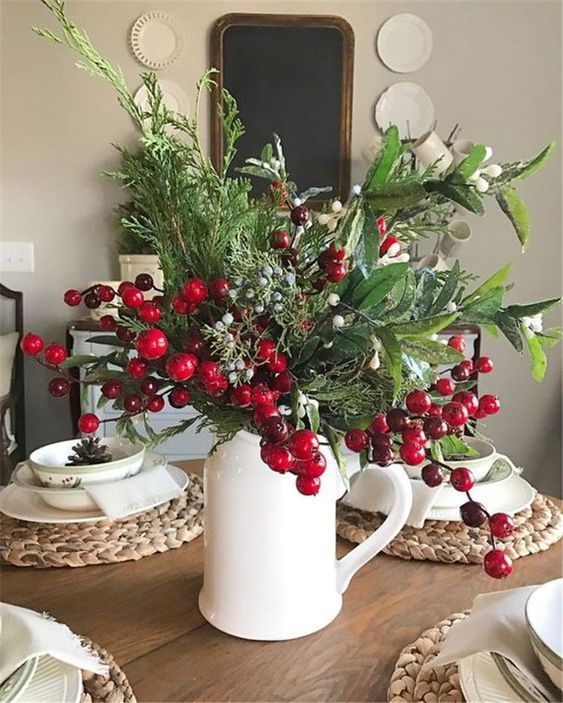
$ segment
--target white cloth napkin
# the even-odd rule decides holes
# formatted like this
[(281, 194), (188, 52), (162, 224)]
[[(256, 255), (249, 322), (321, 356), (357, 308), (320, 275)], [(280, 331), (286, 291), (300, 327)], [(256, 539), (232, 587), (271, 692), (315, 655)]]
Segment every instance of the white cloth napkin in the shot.
[(547, 677), (532, 648), (525, 617), (525, 603), (537, 586), (530, 586), (476, 596), (469, 618), (453, 625), (448, 634), (437, 657), (428, 664), (432, 668), (450, 663), (480, 652), (495, 652), (509, 659), (549, 697), (550, 693)]
[[(344, 503), (365, 511), (374, 512), (390, 513), (395, 498), (392, 487), (379, 472), (373, 471), (368, 468), (358, 476), (358, 472), (354, 472), (354, 479), (351, 483), (350, 491), (342, 499)], [(413, 500), (411, 510), (407, 519), (407, 524), (417, 528), (422, 527), (439, 494), (442, 489), (443, 485), (433, 488), (429, 487), (422, 481), (410, 481), (413, 494)]]
[(141, 472), (118, 483), (113, 482), (85, 485), (84, 489), (109, 519), (117, 519), (181, 496), (183, 491), (165, 466), (159, 465)]
[(109, 672), (108, 666), (102, 663), (98, 656), (83, 646), (78, 638), (66, 625), (58, 623), (47, 616), (15, 605), (0, 603), (1, 626), (0, 631), (0, 681), (4, 681), (9, 676), (27, 660), (37, 656), (48, 655), (65, 663), (80, 669), (107, 676)]

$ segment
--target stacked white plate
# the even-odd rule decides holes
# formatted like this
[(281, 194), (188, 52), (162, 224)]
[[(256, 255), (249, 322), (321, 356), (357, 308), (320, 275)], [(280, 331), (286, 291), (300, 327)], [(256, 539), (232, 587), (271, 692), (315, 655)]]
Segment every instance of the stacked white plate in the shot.
[(34, 657), (28, 660), (0, 685), (0, 703), (52, 703), (79, 703), (83, 692), (82, 679), (80, 670), (49, 656)]

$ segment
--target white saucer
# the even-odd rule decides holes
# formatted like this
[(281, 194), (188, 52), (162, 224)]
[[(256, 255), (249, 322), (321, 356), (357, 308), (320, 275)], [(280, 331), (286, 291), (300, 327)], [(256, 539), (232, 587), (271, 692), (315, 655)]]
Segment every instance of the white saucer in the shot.
[(420, 85), (408, 82), (392, 84), (381, 96), (376, 104), (375, 115), (376, 123), (383, 132), (392, 124), (397, 125), (401, 139), (416, 139), (431, 129), (435, 119), (434, 106), (431, 99)]
[[(486, 507), (489, 513), (502, 512), (512, 515), (528, 507), (533, 501), (537, 492), (532, 486), (519, 475), (514, 474), (502, 483), (502, 491), (492, 492), (484, 498), (481, 495), (481, 500), (486, 500)], [(460, 514), (459, 507), (437, 507), (431, 509), (427, 517), (428, 520), (451, 521), (460, 521)], [(471, 493), (473, 498), (478, 499), (477, 492), (474, 488)]]
[(507, 682), (499, 670), (491, 654), (487, 652), (482, 652), (463, 658), (458, 663), (459, 681), (466, 701), (474, 703), (522, 703), (523, 700)]
[[(10, 484), (0, 492), (0, 512), (17, 519), (30, 522), (61, 524), (95, 522), (108, 519), (102, 511), (77, 512), (60, 510), (46, 504), (38, 493)], [(188, 483), (188, 477), (186, 473), (176, 466), (168, 464), (169, 472), (181, 489), (185, 490)], [(132, 515), (148, 510), (162, 503), (157, 502), (131, 514)]]
[(377, 50), (380, 58), (387, 67), (396, 72), (405, 73), (416, 71), (426, 63), (431, 54), (433, 42), (431, 30), (425, 21), (418, 16), (408, 13), (395, 15), (385, 22), (377, 34)]
[(81, 671), (75, 667), (71, 666), (51, 657), (46, 655), (39, 658), (38, 665), (31, 679), (19, 699), (23, 703), (78, 703), (81, 699), (83, 691)]

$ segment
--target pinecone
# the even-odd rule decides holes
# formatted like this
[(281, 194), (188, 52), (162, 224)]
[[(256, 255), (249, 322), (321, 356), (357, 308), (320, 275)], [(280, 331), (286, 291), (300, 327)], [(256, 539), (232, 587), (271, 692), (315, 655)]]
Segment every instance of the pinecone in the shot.
[(86, 437), (72, 447), (74, 453), (68, 456), (69, 461), (65, 464), (68, 466), (79, 466), (101, 464), (112, 461), (112, 457), (106, 445), (101, 445), (101, 437)]

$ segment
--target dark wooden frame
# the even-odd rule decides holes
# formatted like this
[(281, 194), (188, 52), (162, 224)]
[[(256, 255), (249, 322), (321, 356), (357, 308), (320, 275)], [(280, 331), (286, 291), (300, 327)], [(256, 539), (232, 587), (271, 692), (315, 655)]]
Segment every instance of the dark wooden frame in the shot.
[[(9, 395), (0, 398), (0, 422), (3, 423), (4, 415), (8, 412), (13, 412), (14, 425), (13, 429), (17, 446), (13, 453), (2, 457), (2, 482), (6, 483), (9, 479), (9, 474), (16, 463), (26, 457), (26, 439), (24, 367), (23, 355), (18, 343), (16, 350)], [(0, 283), (0, 298), (14, 301), (15, 311), (15, 331), (19, 333), (20, 339), (23, 334), (23, 293), (11, 289)], [(5, 459), (9, 459), (11, 466), (5, 466)]]
[(219, 18), (212, 27), (210, 37), (210, 66), (218, 69), (219, 73), (215, 79), (217, 84), (211, 92), (210, 113), (210, 152), (213, 165), (218, 170), (222, 167), (223, 151), (223, 136), (217, 107), (220, 101), (223, 88), (223, 37), (226, 30), (234, 26), (289, 27), (334, 28), (341, 32), (343, 43), (342, 86), (341, 94), (340, 159), (339, 179), (335, 194), (343, 200), (348, 198), (350, 187), (353, 89), (354, 35), (352, 27), (344, 18), (338, 16), (230, 13)]

